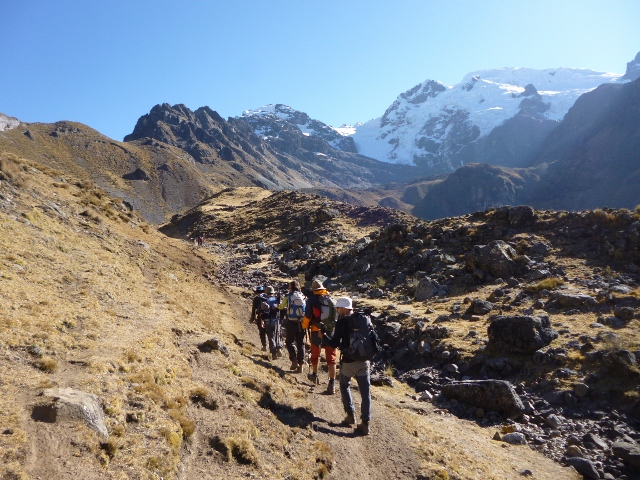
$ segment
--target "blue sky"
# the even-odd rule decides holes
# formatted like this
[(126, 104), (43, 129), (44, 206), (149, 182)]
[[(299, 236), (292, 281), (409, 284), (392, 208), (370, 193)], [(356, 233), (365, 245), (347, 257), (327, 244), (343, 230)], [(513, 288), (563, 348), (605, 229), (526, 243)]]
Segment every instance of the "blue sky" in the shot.
[(564, 0), (508, 1), (504, 0), (288, 1), (162, 1), (79, 0), (35, 1), (0, 1), (0, 112), (30, 122), (79, 121), (117, 140), (131, 132), (138, 118), (159, 103), (183, 103), (193, 110), (206, 104), (226, 118), (268, 103), (285, 103), (331, 125), (368, 120), (380, 116), (399, 94), (426, 79), (436, 79), (448, 85), (458, 83), (466, 73), (484, 68), (517, 67), (545, 68), (572, 67), (623, 73), (640, 48), (640, 0)]

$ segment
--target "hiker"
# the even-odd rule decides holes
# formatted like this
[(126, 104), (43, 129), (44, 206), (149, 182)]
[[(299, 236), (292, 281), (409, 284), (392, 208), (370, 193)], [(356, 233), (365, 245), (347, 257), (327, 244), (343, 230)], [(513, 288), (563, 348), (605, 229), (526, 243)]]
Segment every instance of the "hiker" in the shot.
[(305, 330), (302, 329), (301, 322), (304, 316), (306, 304), (306, 297), (302, 294), (300, 284), (298, 280), (292, 280), (288, 285), (288, 291), (278, 308), (281, 310), (281, 319), (285, 314), (287, 319), (284, 323), (285, 327), (285, 345), (288, 352), (291, 363), (290, 370), (296, 373), (302, 373), (305, 356), (304, 337), (305, 339)]
[(311, 361), (312, 373), (309, 374), (309, 378), (314, 385), (319, 383), (318, 372), (318, 365), (322, 348), (324, 348), (326, 360), (328, 367), (329, 379), (326, 394), (335, 394), (336, 360), (336, 350), (326, 343), (327, 339), (327, 333), (333, 331), (337, 314), (334, 301), (320, 281), (314, 280), (312, 284), (312, 294), (307, 300), (304, 317), (302, 323), (302, 329), (310, 328), (311, 346)]
[(250, 323), (256, 323), (258, 327), (260, 338), (262, 345), (262, 351), (267, 351), (267, 345), (266, 332), (264, 324), (261, 313), (261, 308), (262, 304), (266, 299), (263, 286), (257, 286), (255, 289), (255, 296), (252, 303), (252, 307)]
[(263, 322), (267, 337), (272, 360), (274, 360), (282, 356), (281, 350), (280, 331), (280, 317), (278, 307), (280, 300), (275, 293), (275, 289), (271, 286), (267, 286), (265, 289), (265, 298), (262, 303), (261, 309)]
[(360, 312), (353, 313), (352, 300), (348, 297), (340, 297), (336, 301), (338, 316), (334, 334), (329, 343), (331, 347), (340, 349), (341, 353), (340, 368), (340, 388), (341, 396), (346, 415), (342, 423), (350, 426), (355, 424), (355, 411), (350, 388), (351, 378), (355, 376), (361, 397), (361, 423), (357, 425), (356, 430), (363, 435), (369, 435), (370, 431), (369, 424), (371, 416), (370, 371), (370, 360), (379, 350), (378, 339), (369, 317)]

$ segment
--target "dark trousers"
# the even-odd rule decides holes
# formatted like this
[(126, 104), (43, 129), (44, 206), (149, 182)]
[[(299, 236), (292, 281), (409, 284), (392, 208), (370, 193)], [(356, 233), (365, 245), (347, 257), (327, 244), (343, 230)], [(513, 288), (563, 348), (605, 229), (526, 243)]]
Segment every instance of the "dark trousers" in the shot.
[(269, 321), (265, 321), (267, 326), (265, 328), (269, 346), (269, 352), (274, 353), (276, 349), (281, 347), (280, 332), (280, 328), (279, 321), (276, 321), (274, 325), (270, 325)]
[(304, 341), (305, 333), (301, 327), (300, 322), (286, 320), (285, 327), (285, 343), (289, 356), (290, 361), (296, 361), (300, 364), (303, 364), (305, 359), (305, 354)]
[(261, 318), (256, 321), (258, 327), (261, 343), (263, 347), (267, 345), (266, 328), (263, 326)]

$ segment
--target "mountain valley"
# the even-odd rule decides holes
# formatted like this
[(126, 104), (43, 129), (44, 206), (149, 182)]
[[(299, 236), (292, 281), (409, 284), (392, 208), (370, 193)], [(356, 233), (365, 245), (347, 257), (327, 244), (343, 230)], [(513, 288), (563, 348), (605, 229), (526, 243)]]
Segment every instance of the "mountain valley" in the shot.
[[(156, 104), (120, 143), (79, 122), (27, 123), (0, 113), (0, 479), (314, 478), (425, 479), (640, 479), (640, 53), (621, 76), (571, 69), (509, 69), (475, 72), (453, 88), (428, 80), (402, 94), (380, 119), (360, 125), (335, 128), (283, 104), (268, 105), (225, 120), (210, 107)], [(321, 280), (335, 298), (346, 295), (369, 314), (384, 348), (372, 359), (373, 435), (364, 438), (343, 424), (339, 395), (326, 395), (327, 365), (322, 361), (319, 386), (289, 369), (288, 358), (273, 359), (261, 349), (256, 325), (248, 323), (255, 286), (272, 284), (279, 292), (290, 279), (298, 279), (307, 293), (313, 280)], [(433, 103), (438, 113), (424, 114)]]

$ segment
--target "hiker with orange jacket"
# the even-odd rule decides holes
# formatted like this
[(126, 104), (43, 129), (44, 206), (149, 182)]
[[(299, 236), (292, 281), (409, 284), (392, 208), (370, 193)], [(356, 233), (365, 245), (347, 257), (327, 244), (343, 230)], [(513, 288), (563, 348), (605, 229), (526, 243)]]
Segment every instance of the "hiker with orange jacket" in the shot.
[[(319, 384), (318, 371), (318, 365), (322, 348), (324, 348), (326, 360), (328, 366), (329, 380), (328, 386), (326, 392), (329, 394), (334, 394), (336, 390), (335, 384), (336, 370), (336, 350), (327, 344), (327, 338), (323, 338), (334, 329), (335, 322), (335, 318), (331, 319), (332, 325), (326, 325), (327, 319), (323, 322), (321, 317), (323, 308), (323, 303), (326, 305), (327, 296), (333, 305), (333, 309), (336, 317), (335, 303), (323, 285), (320, 281), (314, 280), (311, 287), (312, 295), (307, 299), (304, 317), (302, 321), (302, 329), (310, 328), (311, 346), (311, 361), (312, 373), (309, 374), (309, 379), (315, 384)], [(334, 316), (334, 312), (330, 315)]]

